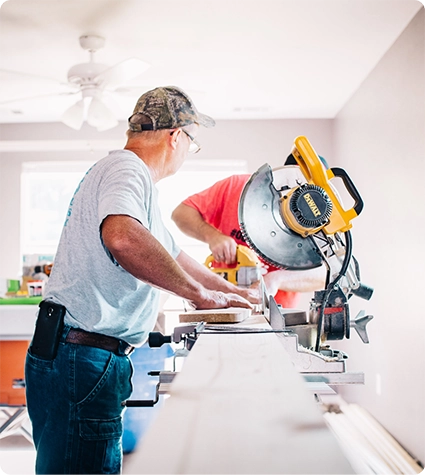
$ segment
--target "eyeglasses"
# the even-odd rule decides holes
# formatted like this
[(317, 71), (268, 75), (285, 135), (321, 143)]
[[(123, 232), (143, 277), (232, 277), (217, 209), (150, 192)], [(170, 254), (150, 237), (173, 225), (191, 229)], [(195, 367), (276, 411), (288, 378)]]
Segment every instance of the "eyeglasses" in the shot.
[(197, 141), (194, 137), (185, 130), (184, 129), (180, 129), (189, 137), (190, 141), (189, 150), (188, 148), (189, 153), (198, 153), (201, 148), (200, 144)]

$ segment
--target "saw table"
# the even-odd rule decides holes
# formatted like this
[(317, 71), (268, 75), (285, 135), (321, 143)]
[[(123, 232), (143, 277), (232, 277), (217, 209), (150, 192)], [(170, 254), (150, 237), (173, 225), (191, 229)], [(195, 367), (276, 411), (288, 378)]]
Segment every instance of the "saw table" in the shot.
[[(181, 372), (177, 374), (170, 386), (170, 396), (165, 402), (152, 426), (143, 439), (140, 449), (124, 460), (126, 473), (168, 473), (234, 473), (344, 474), (353, 472), (336, 440), (326, 425), (320, 409), (306, 386), (303, 377), (295, 370), (287, 353), (275, 333), (265, 333), (221, 334), (201, 334), (186, 358)], [(247, 326), (271, 330), (263, 316), (251, 316), (241, 324), (229, 325), (229, 330), (238, 326)], [(126, 410), (141, 410), (135, 407)]]

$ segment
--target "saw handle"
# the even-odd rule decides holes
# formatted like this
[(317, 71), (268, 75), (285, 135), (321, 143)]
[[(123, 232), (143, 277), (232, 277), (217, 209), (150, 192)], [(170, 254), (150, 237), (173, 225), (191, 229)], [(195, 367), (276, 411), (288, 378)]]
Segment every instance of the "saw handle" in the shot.
[(354, 184), (349, 176), (343, 168), (334, 167), (328, 170), (328, 176), (330, 170), (334, 176), (334, 177), (338, 177), (342, 179), (347, 190), (354, 201), (354, 206), (353, 208), (357, 215), (359, 215), (363, 208), (364, 203)]
[[(212, 254), (205, 259), (204, 265), (208, 268), (212, 270), (221, 268), (228, 269), (232, 269), (236, 268), (237, 264), (238, 264), (237, 259), (234, 264), (228, 265), (226, 263), (217, 261), (214, 258)], [(215, 264), (220, 264), (219, 266), (213, 265)]]
[[(358, 192), (353, 183), (345, 171), (339, 168), (325, 169), (318, 156), (306, 137), (300, 136), (295, 139), (292, 153), (307, 181), (324, 189), (332, 201), (333, 207), (332, 213), (329, 219), (329, 223), (322, 229), (328, 234), (333, 234), (336, 232), (347, 232), (351, 227), (351, 220), (355, 218), (363, 208), (363, 203)], [(355, 207), (345, 210), (336, 193), (329, 181), (335, 176), (342, 178), (345, 186), (355, 202)]]

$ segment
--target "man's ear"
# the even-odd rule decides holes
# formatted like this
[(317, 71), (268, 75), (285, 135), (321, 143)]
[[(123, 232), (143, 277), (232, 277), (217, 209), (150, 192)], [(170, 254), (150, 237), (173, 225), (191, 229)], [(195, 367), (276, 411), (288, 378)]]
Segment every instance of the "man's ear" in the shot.
[(174, 129), (170, 134), (169, 141), (172, 148), (175, 149), (177, 148), (177, 144), (180, 136), (181, 134), (181, 129)]

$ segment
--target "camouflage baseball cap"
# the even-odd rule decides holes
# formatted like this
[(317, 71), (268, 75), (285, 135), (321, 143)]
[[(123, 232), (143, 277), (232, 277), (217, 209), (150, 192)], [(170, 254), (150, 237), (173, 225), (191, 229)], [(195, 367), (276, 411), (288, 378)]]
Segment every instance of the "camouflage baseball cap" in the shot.
[[(186, 93), (177, 87), (169, 86), (156, 88), (147, 92), (140, 97), (134, 109), (133, 114), (128, 120), (129, 128), (133, 131), (169, 129), (186, 126), (195, 123), (208, 127), (214, 127), (215, 121), (209, 116), (199, 113), (192, 101)], [(137, 116), (144, 116), (149, 119), (148, 123)]]

